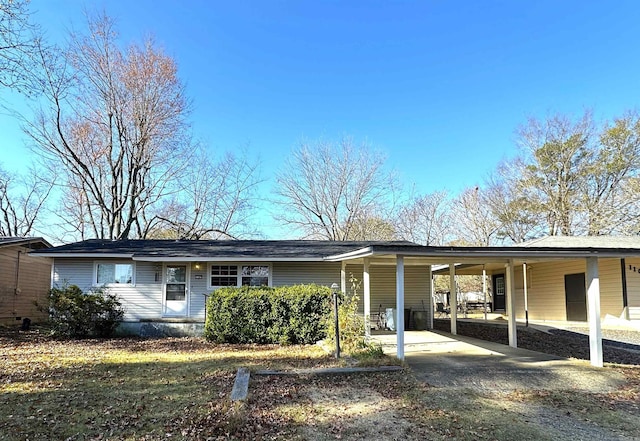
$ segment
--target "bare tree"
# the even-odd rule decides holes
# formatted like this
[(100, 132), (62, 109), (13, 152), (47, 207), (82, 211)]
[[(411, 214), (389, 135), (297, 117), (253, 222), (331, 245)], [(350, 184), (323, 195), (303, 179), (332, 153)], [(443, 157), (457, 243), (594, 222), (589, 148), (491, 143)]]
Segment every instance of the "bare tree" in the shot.
[(334, 240), (349, 240), (355, 236), (368, 238), (367, 230), (357, 227), (381, 212), (382, 208), (390, 204), (395, 186), (395, 180), (392, 174), (384, 170), (384, 157), (365, 143), (357, 145), (348, 137), (337, 143), (319, 141), (312, 143), (302, 143), (285, 162), (284, 166), (277, 176), (277, 193), (280, 197), (279, 203), (281, 210), (275, 217), (286, 225), (292, 226), (302, 231), (306, 237)]
[(45, 106), (27, 126), (26, 131), (34, 142), (34, 150), (62, 173), (68, 199), (63, 217), (83, 237), (118, 239), (144, 235), (148, 227), (140, 223), (169, 191), (170, 184), (185, 168), (189, 159), (189, 145), (188, 126), (185, 120), (189, 107), (175, 61), (156, 47), (151, 39), (123, 50), (117, 45), (117, 34), (112, 20), (105, 16), (88, 19), (89, 31), (87, 35), (71, 34), (69, 47), (56, 59), (42, 53), (44, 75), (41, 80), (45, 90)]
[(435, 192), (413, 197), (408, 204), (401, 208), (397, 217), (396, 224), (399, 236), (403, 239), (429, 246), (430, 245), (442, 245), (446, 243), (450, 235), (451, 221), (451, 203), (448, 195), (446, 191), (437, 191)]
[(30, 21), (29, 0), (0, 0), (0, 85), (23, 91), (28, 91), (31, 76), (29, 74), (39, 42), (39, 28)]
[(468, 188), (463, 191), (454, 202), (453, 209), (454, 223), (458, 236), (455, 242), (462, 245), (479, 246), (489, 246), (494, 245), (499, 227), (499, 223), (492, 213), (487, 193), (477, 185), (475, 188)]
[(44, 179), (33, 168), (27, 176), (17, 176), (0, 168), (0, 236), (28, 236), (34, 233), (44, 209), (52, 188), (52, 182)]
[(146, 223), (148, 230), (143, 235), (147, 237), (194, 239), (233, 239), (253, 234), (250, 223), (255, 206), (255, 198), (254, 193), (260, 181), (257, 172), (257, 164), (250, 162), (247, 156), (238, 156), (228, 153), (218, 162), (212, 160), (206, 151), (202, 150), (194, 159), (194, 166), (179, 178), (177, 191), (161, 208), (155, 216), (155, 221)]
[(505, 161), (498, 165), (497, 170), (487, 181), (485, 193), (487, 202), (493, 215), (499, 226), (496, 234), (498, 240), (509, 240), (514, 243), (520, 243), (540, 236), (544, 229), (543, 208), (534, 200), (530, 200), (525, 197), (523, 192), (520, 171), (522, 167), (516, 158), (513, 162)]
[(375, 209), (371, 212), (367, 213), (361, 218), (356, 218), (349, 233), (348, 240), (359, 240), (363, 241), (367, 240), (372, 241), (390, 241), (399, 239), (393, 223), (381, 214), (375, 214)]

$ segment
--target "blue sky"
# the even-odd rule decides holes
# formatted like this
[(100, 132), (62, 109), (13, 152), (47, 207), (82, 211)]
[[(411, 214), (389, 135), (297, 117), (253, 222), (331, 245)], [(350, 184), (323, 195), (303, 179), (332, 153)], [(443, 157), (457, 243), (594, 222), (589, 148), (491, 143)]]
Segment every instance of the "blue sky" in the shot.
[[(244, 148), (261, 157), (264, 195), (273, 187), (272, 175), (288, 152), (302, 139), (338, 139), (345, 134), (366, 141), (386, 154), (389, 167), (395, 169), (404, 185), (423, 194), (445, 188), (453, 192), (481, 183), (503, 157), (515, 154), (514, 130), (530, 116), (541, 118), (556, 111), (576, 116), (592, 108), (597, 119), (609, 119), (637, 106), (640, 82), (640, 3), (636, 1), (424, 1), (197, 1), (139, 0), (119, 1), (31, 0), (37, 18), (53, 40), (63, 38), (67, 28), (83, 26), (83, 10), (103, 10), (118, 19), (123, 41), (138, 40), (149, 33), (176, 59), (194, 106), (192, 117), (194, 134), (216, 151)], [(0, 150), (23, 153), (0, 158), (5, 168), (20, 171), (29, 159), (17, 122), (0, 115)], [(21, 100), (3, 92), (18, 108)]]

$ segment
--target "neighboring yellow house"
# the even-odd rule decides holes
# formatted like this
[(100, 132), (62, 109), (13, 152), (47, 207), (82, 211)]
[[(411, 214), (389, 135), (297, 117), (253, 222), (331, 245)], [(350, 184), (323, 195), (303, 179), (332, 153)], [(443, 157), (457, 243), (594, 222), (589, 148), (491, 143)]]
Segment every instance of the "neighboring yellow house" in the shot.
[(35, 323), (47, 320), (47, 313), (38, 309), (36, 303), (45, 304), (51, 284), (51, 259), (44, 257), (29, 256), (29, 251), (51, 248), (50, 244), (42, 238), (10, 237), (0, 237), (0, 324), (7, 325), (20, 324), (26, 317)]

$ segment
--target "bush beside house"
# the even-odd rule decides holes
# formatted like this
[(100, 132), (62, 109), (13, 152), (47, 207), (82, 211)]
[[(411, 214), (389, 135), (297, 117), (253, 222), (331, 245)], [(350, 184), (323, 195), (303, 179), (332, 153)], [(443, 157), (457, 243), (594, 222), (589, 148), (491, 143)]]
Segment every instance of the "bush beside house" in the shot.
[(311, 284), (307, 285), (284, 286), (275, 288), (263, 287), (223, 288), (214, 291), (207, 301), (204, 335), (208, 340), (220, 343), (301, 344), (311, 344), (326, 337), (325, 318), (331, 311), (331, 289), (325, 286)]
[(49, 313), (49, 322), (53, 336), (74, 338), (97, 337), (109, 337), (113, 335), (115, 330), (125, 316), (120, 302), (115, 295), (100, 291), (85, 293), (78, 287), (74, 285), (69, 285), (62, 288), (52, 288), (49, 292), (49, 303), (47, 309)]

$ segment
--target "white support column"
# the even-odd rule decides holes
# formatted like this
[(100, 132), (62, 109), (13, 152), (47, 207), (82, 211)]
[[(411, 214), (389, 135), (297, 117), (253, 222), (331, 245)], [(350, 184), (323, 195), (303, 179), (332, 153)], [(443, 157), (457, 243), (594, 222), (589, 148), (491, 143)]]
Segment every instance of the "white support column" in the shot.
[(506, 306), (508, 318), (508, 332), (509, 346), (517, 348), (517, 333), (515, 311), (515, 287), (514, 264), (513, 260), (511, 258), (506, 268), (505, 276), (506, 294)]
[(346, 261), (342, 261), (341, 264), (341, 291), (343, 294), (346, 293), (347, 288), (346, 285)]
[(370, 321), (371, 313), (370, 284), (370, 276), (369, 272), (370, 258), (364, 258), (363, 273), (364, 295), (364, 314), (365, 336), (368, 342), (371, 335), (371, 319)]
[(428, 323), (428, 329), (433, 330), (433, 325), (434, 305), (432, 304), (433, 300), (433, 287), (434, 289), (432, 266), (430, 265), (428, 266), (429, 288), (429, 294), (428, 298), (429, 302), (429, 307), (428, 312), (429, 310)]
[(528, 302), (528, 290), (527, 283), (528, 285), (527, 276), (527, 266), (526, 262), (524, 263), (523, 264), (523, 278), (524, 296), (524, 300), (525, 322), (525, 326), (527, 326), (528, 328), (529, 323)]
[(457, 333), (457, 291), (455, 275), (455, 266), (454, 262), (449, 264), (450, 276), (450, 299), (449, 303), (450, 315), (450, 326), (451, 334), (456, 335)]
[(485, 322), (488, 320), (487, 313), (487, 291), (486, 276), (486, 272), (485, 265), (483, 265), (482, 278), (483, 301), (484, 318)]
[(589, 335), (590, 347), (590, 357), (591, 365), (598, 367), (603, 367), (603, 355), (602, 342), (601, 321), (599, 273), (597, 257), (588, 257), (586, 261), (587, 304), (588, 308)]
[(398, 359), (403, 360), (404, 358), (404, 330), (405, 326), (404, 321), (404, 257), (399, 254), (396, 258), (396, 322), (397, 344), (397, 355)]

